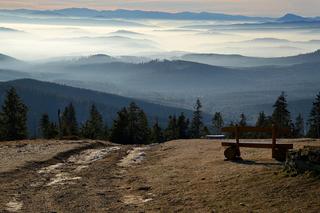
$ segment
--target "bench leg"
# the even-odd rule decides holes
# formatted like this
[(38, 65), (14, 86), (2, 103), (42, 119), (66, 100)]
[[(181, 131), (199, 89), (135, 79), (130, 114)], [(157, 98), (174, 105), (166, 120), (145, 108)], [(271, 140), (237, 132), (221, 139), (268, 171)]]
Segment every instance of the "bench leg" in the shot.
[(283, 148), (275, 147), (272, 151), (272, 157), (275, 159), (279, 161), (285, 161), (286, 159), (286, 154), (288, 150), (287, 148)]
[(224, 155), (227, 160), (236, 160), (240, 158), (240, 150), (236, 147), (238, 146), (230, 146), (226, 148), (224, 152)]

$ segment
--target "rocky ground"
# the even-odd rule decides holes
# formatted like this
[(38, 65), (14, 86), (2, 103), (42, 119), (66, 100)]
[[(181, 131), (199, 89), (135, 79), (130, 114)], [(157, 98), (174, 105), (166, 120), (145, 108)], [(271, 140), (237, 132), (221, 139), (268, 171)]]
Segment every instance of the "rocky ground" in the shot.
[[(283, 172), (281, 163), (271, 159), (271, 149), (253, 149), (245, 148), (241, 149), (244, 161), (236, 163), (224, 161), (223, 152), (224, 148), (220, 146), (220, 141), (208, 140), (178, 140), (159, 145), (139, 146), (124, 146), (101, 141), (48, 141), (38, 140), (34, 141), (4, 142), (0, 143), (0, 212), (320, 212), (320, 179), (307, 174), (294, 177), (290, 177)], [(304, 139), (300, 140), (281, 141), (285, 143), (293, 142), (296, 149), (305, 145), (320, 145), (320, 141)]]

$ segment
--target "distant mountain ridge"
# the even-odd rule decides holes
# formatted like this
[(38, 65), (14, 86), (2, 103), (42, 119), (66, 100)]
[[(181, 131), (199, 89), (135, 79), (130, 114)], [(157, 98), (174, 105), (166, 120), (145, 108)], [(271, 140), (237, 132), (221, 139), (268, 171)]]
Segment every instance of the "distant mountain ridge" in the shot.
[(272, 18), (262, 17), (254, 17), (239, 15), (230, 15), (221, 13), (199, 12), (200, 13), (192, 12), (180, 12), (174, 13), (154, 11), (130, 10), (119, 9), (117, 10), (97, 10), (85, 8), (65, 8), (67, 9), (53, 10), (30, 10), (26, 9), (10, 10), (0, 10), (0, 12), (5, 13), (9, 13), (25, 15), (45, 15), (55, 17), (55, 16), (74, 17), (80, 17), (103, 18), (117, 18), (140, 19), (161, 19), (194, 20), (249, 20), (254, 20), (258, 21), (267, 20), (272, 20)]
[(64, 8), (66, 9), (48, 10), (40, 10), (22, 9), (8, 10), (4, 9), (0, 10), (0, 13), (20, 15), (38, 16), (61, 17), (84, 17), (89, 18), (117, 18), (140, 19), (165, 19), (188, 20), (224, 20), (237, 21), (235, 20), (244, 21), (268, 21), (287, 22), (320, 21), (320, 17), (305, 17), (290, 13), (278, 18), (264, 17), (259, 17), (240, 15), (233, 15), (221, 13), (207, 12), (187, 12), (189, 11), (172, 13), (168, 12), (156, 11), (132, 10), (121, 9), (113, 10), (98, 10), (86, 8)]
[[(182, 56), (181, 59), (184, 60), (208, 64), (216, 66), (221, 66), (244, 67), (264, 66), (277, 65), (281, 65), (285, 66), (289, 65), (305, 63), (312, 63), (320, 61), (320, 50), (309, 53), (294, 56), (280, 57), (272, 58), (250, 57), (241, 55), (231, 54), (233, 55), (217, 54), (187, 54)], [(255, 41), (261, 41), (260, 39)]]

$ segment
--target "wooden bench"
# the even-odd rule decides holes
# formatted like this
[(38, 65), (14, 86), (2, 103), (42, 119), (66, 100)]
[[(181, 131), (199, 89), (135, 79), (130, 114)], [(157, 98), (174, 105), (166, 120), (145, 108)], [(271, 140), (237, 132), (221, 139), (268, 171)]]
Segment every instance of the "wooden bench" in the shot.
[[(236, 141), (234, 142), (221, 142), (222, 146), (225, 146), (229, 147), (225, 150), (224, 154), (225, 156), (228, 160), (233, 160), (241, 158), (240, 147), (259, 148), (268, 148), (272, 149), (272, 158), (276, 158), (275, 159), (280, 161), (284, 161), (286, 157), (286, 153), (288, 150), (293, 148), (293, 144), (277, 144), (276, 140), (278, 133), (287, 133), (291, 131), (288, 129), (283, 129), (285, 128), (280, 129), (273, 125), (272, 127), (268, 128), (269, 127), (264, 128), (256, 127), (239, 127), (241, 126), (228, 127), (222, 128), (222, 132), (225, 132), (234, 133)], [(253, 142), (241, 142), (240, 144), (240, 133), (243, 132), (263, 132), (272, 133), (272, 141), (271, 143)]]

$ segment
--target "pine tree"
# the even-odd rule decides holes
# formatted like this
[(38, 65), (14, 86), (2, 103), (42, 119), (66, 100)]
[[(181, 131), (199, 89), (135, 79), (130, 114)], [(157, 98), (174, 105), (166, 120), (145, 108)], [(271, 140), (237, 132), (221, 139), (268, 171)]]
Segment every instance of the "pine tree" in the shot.
[(273, 106), (274, 110), (272, 115), (272, 119), (275, 125), (280, 128), (290, 128), (291, 126), (291, 122), (290, 113), (287, 108), (288, 108), (288, 106), (285, 93), (283, 91), (280, 96), (278, 98)]
[(195, 109), (193, 115), (193, 119), (192, 119), (190, 131), (192, 139), (193, 138), (200, 138), (202, 136), (203, 130), (203, 125), (204, 127), (202, 120), (202, 113), (201, 109), (202, 107), (201, 103), (199, 99), (197, 99), (196, 104), (194, 108)]
[(220, 112), (216, 112), (213, 117), (212, 122), (214, 133), (215, 134), (221, 134), (221, 129), (224, 125), (224, 123), (222, 115)]
[[(262, 128), (271, 127), (272, 125), (272, 119), (271, 117), (266, 115), (263, 110), (262, 112), (260, 112), (257, 120), (255, 126), (258, 127)], [(271, 137), (271, 133), (263, 132), (258, 132), (253, 134), (255, 135), (253, 136), (260, 138), (266, 138)]]
[(62, 112), (61, 125), (62, 136), (78, 136), (78, 125), (76, 117), (76, 113), (74, 107), (72, 103), (70, 103), (65, 109), (63, 113)]
[(47, 113), (43, 114), (40, 120), (40, 128), (43, 138), (47, 139), (51, 139), (57, 137), (58, 135), (58, 129), (56, 124), (50, 121), (49, 117)]
[(148, 144), (149, 142), (150, 130), (148, 126), (148, 120), (146, 115), (143, 111), (143, 110), (138, 107), (134, 102), (131, 102), (128, 108), (129, 120), (129, 134), (130, 140), (132, 144)]
[(309, 117), (309, 126), (308, 137), (316, 138), (320, 138), (320, 92), (316, 97), (311, 110)]
[(150, 138), (151, 143), (160, 143), (164, 142), (164, 137), (161, 127), (159, 126), (158, 119), (156, 119), (154, 125), (152, 126)]
[[(290, 113), (287, 108), (288, 108), (288, 106), (285, 93), (283, 91), (280, 96), (278, 98), (273, 106), (274, 110), (272, 116), (272, 120), (273, 124), (275, 124), (277, 128), (287, 128), (291, 130), (292, 132), (293, 123), (292, 125)], [(286, 133), (280, 133), (279, 136), (282, 137), (287, 137), (291, 135), (287, 133)]]
[(2, 110), (0, 118), (1, 118), (1, 136), (0, 136), (2, 140), (17, 140), (26, 139), (28, 135), (27, 130), (27, 111), (28, 111), (27, 107), (22, 101), (18, 95), (15, 89), (15, 88), (12, 87), (7, 91), (3, 106), (2, 105)]
[(110, 133), (109, 130), (107, 123), (105, 123), (103, 128), (103, 132), (102, 137), (101, 139), (104, 140), (109, 140)]
[(133, 102), (127, 108), (123, 108), (118, 114), (117, 118), (114, 122), (112, 128), (111, 137), (111, 141), (118, 143), (127, 144), (148, 144), (150, 136), (150, 130), (148, 126), (148, 122), (146, 114)]
[(104, 131), (104, 125), (102, 116), (99, 112), (94, 104), (91, 106), (89, 118), (86, 122), (81, 129), (81, 135), (86, 138), (93, 139), (103, 139)]
[(300, 112), (295, 121), (294, 127), (294, 131), (293, 133), (294, 137), (300, 138), (304, 136), (305, 134), (304, 121), (303, 117), (301, 113)]
[(117, 113), (117, 117), (114, 121), (111, 130), (110, 140), (113, 142), (122, 144), (126, 144), (130, 143), (129, 140), (129, 134), (128, 130), (129, 118), (128, 113), (126, 108), (124, 108)]
[(166, 129), (165, 130), (165, 137), (167, 141), (174, 140), (179, 138), (179, 131), (177, 123), (177, 120), (175, 115), (171, 116), (171, 114), (168, 119), (169, 121), (168, 120), (168, 125)]
[(240, 116), (239, 126), (240, 126), (244, 127), (247, 126), (247, 119), (245, 115), (245, 114), (242, 113)]
[(267, 127), (268, 123), (268, 120), (266, 115), (263, 110), (261, 113), (260, 111), (258, 118), (256, 122), (256, 125), (254, 126), (259, 127)]
[[(245, 115), (246, 114), (241, 113), (243, 114), (240, 114), (240, 118), (239, 125), (240, 127), (244, 127), (247, 126), (247, 119)], [(241, 135), (239, 136), (245, 138), (252, 137), (252, 133), (250, 132), (243, 132), (239, 133)]]
[(186, 139), (188, 138), (189, 126), (189, 120), (185, 117), (184, 113), (181, 113), (177, 120), (178, 137), (180, 139)]

